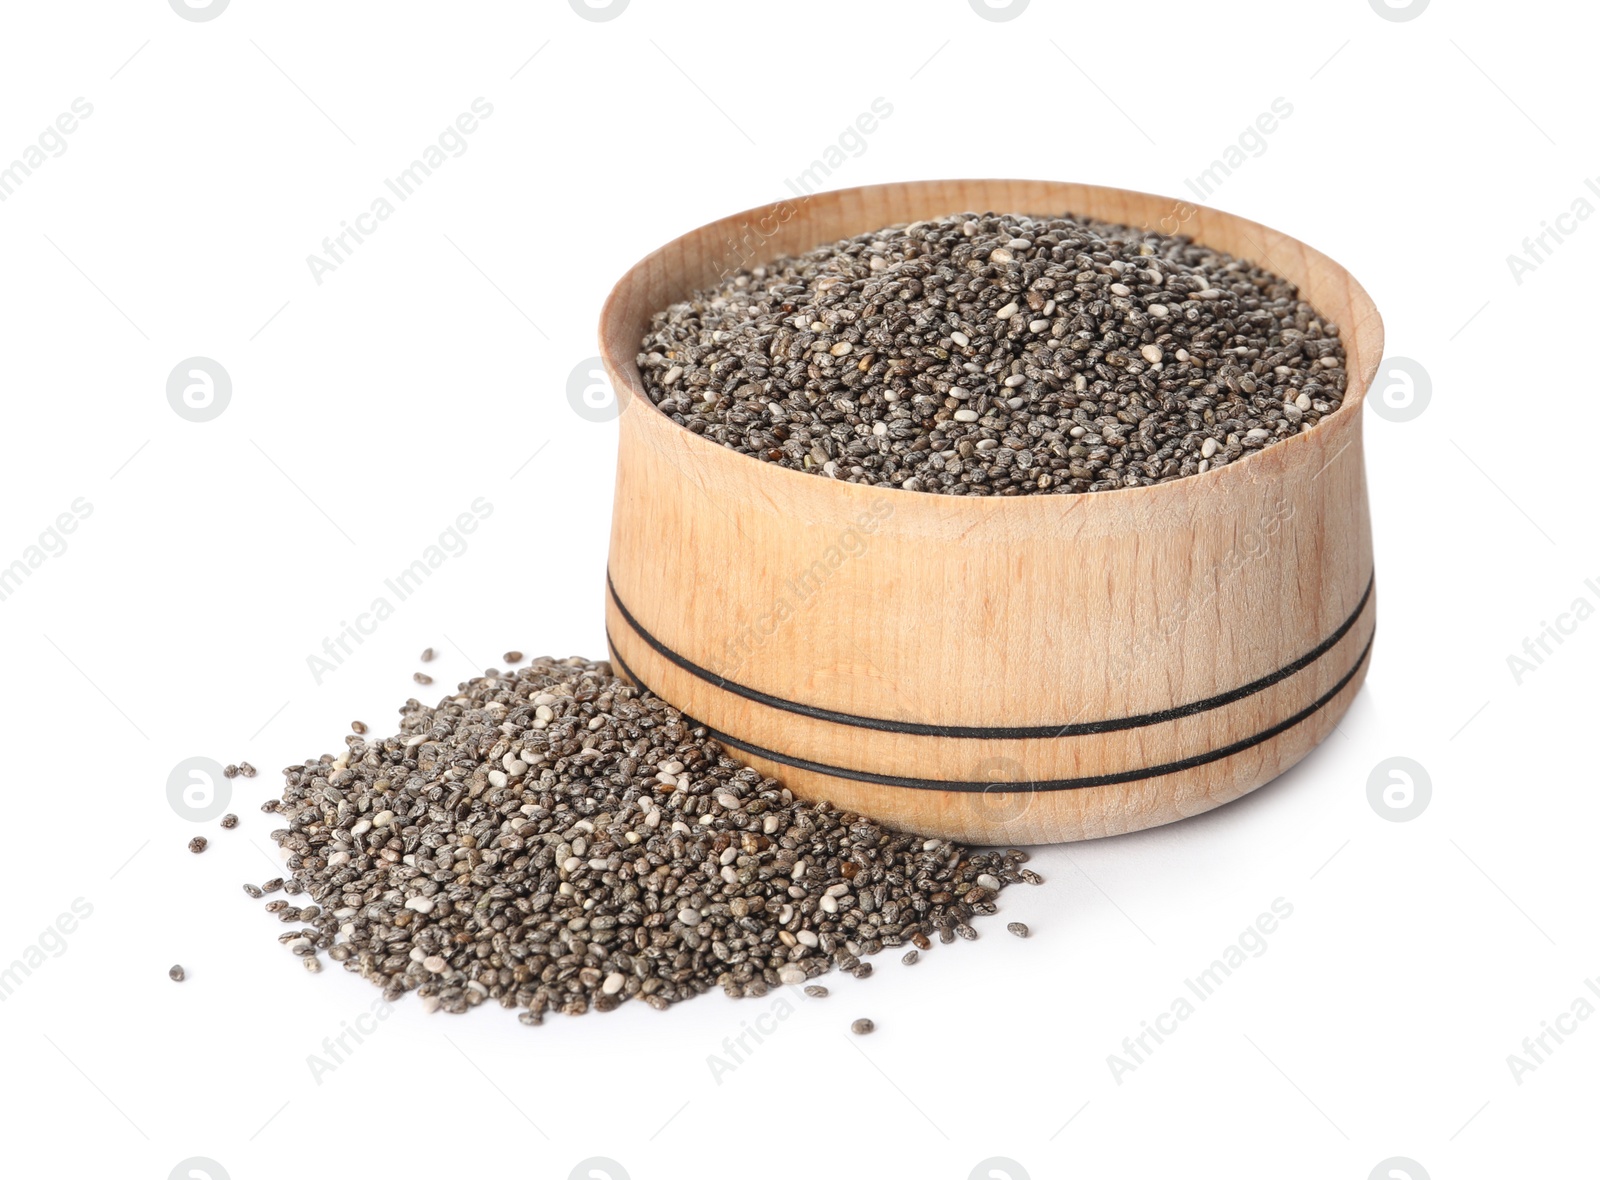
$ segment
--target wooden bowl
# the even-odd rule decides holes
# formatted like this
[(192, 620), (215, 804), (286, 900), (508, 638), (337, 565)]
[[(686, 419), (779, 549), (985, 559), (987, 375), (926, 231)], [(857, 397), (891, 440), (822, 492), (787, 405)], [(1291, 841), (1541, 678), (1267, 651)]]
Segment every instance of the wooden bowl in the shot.
[[(1362, 683), (1374, 633), (1374, 575), (1362, 446), (1362, 399), (1382, 356), (1382, 323), (1368, 295), (1340, 265), (1291, 237), (1235, 216), (1148, 194), (1066, 183), (979, 180), (905, 183), (822, 193), (728, 217), (674, 240), (630, 269), (607, 300), (599, 326), (604, 364), (623, 405), (605, 614), (615, 669), (705, 725), (741, 758), (795, 790), (907, 830), (982, 843), (1036, 843), (1115, 835), (1198, 814), (1239, 797), (1284, 772), (1330, 733)], [(1184, 234), (1288, 277), (1345, 341), (1349, 384), (1342, 407), (1314, 428), (1207, 473), (1152, 487), (1083, 494), (968, 498), (843, 483), (746, 457), (676, 425), (643, 394), (636, 359), (651, 314), (736, 270), (872, 230), (964, 211), (1081, 215)]]

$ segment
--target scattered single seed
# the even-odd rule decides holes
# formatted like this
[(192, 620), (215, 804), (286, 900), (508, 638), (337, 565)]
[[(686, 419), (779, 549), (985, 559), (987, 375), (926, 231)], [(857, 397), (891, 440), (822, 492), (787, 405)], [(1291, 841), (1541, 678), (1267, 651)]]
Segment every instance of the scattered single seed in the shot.
[(910, 949), (902, 957), (902, 963), (908, 966), (917, 963), (920, 957), (919, 951), (915, 949)]
[(866, 1035), (872, 1033), (876, 1027), (874, 1023), (871, 1019), (861, 1018), (852, 1022), (850, 1028), (852, 1033), (859, 1035)]
[(429, 647), (424, 649), (420, 656), (420, 661), (425, 663), (432, 661), (435, 657), (435, 652), (433, 648)]
[(239, 772), (241, 776), (248, 778), (252, 778), (256, 776), (257, 772), (256, 768), (249, 762), (241, 762), (239, 765)]
[(1019, 938), (1027, 938), (1030, 933), (1029, 927), (1024, 922), (1016, 921), (1007, 924), (1006, 930)]
[(233, 779), (239, 776), (240, 772), (240, 766), (233, 764), (229, 764), (224, 769), (224, 776), (228, 779)]
[(420, 685), (431, 685), (433, 682), (433, 678), (424, 672), (418, 671), (413, 674), (413, 680)]
[(263, 891), (259, 886), (248, 882), (243, 884), (243, 890), (249, 897), (258, 899), (264, 896)]
[(522, 652), (513, 650), (505, 653), (502, 658), (505, 663), (509, 665), (520, 663), (524, 657)]
[(362, 721), (357, 720), (351, 722), (350, 727), (352, 732), (357, 735), (364, 735), (368, 733), (368, 726)]
[(812, 984), (804, 987), (804, 994), (812, 998), (826, 998), (829, 994), (829, 990), (826, 986), (818, 984)]
[(311, 973), (318, 973), (322, 970), (320, 961), (313, 953), (302, 960), (304, 968)]
[(220, 821), (220, 827), (230, 830), (236, 828), (239, 822), (238, 816), (232, 813), (228, 813), (223, 816)]
[(191, 853), (198, 854), (203, 853), (208, 846), (208, 840), (202, 836), (196, 836), (188, 842), (188, 848)]
[(169, 978), (175, 982), (183, 982), (186, 977), (186, 972), (182, 965), (174, 964), (169, 970)]

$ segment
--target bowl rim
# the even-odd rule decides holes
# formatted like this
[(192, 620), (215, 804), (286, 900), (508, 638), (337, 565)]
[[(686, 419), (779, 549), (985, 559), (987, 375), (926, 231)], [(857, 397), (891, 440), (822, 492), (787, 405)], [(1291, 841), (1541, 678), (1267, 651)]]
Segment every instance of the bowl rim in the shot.
[[(919, 503), (946, 501), (971, 506), (981, 504), (1056, 503), (1063, 509), (1112, 500), (1121, 507), (1132, 507), (1136, 495), (1151, 501), (1173, 494), (1175, 488), (1201, 489), (1253, 478), (1266, 454), (1286, 463), (1297, 449), (1327, 430), (1346, 425), (1351, 414), (1359, 415), (1381, 364), (1386, 334), (1381, 315), (1366, 289), (1343, 264), (1291, 234), (1216, 207), (1140, 190), (1070, 181), (991, 177), (904, 180), (818, 191), (796, 198), (783, 198), (714, 219), (682, 233), (640, 258), (618, 279), (603, 302), (598, 325), (600, 358), (622, 403), (619, 419), (641, 403), (692, 447), (700, 445), (766, 469), (759, 473), (781, 481), (774, 486), (819, 492), (818, 482), (862, 492), (908, 497)], [(687, 239), (721, 227), (750, 222), (789, 206), (804, 208), (812, 199), (848, 200), (855, 196), (937, 186), (1070, 186), (1096, 193), (1188, 206), (1240, 226), (1277, 236), (1303, 251), (1311, 262), (1334, 269), (1351, 292), (1351, 305), (1364, 304), (1369, 314), (1352, 324), (1338, 323), (1341, 341), (1347, 333), (1361, 333), (1373, 346), (1359, 373), (1347, 372), (1347, 387), (1339, 408), (1311, 429), (1250, 453), (1224, 466), (1155, 484), (1078, 493), (1034, 493), (1014, 495), (963, 495), (907, 489), (891, 484), (855, 483), (800, 471), (755, 457), (698, 434), (673, 420), (646, 394), (638, 368), (636, 347), (619, 357), (609, 342), (621, 317), (627, 295), (643, 271), (676, 250)], [(1266, 263), (1237, 252), (1233, 255), (1279, 274)], [(807, 481), (804, 485), (789, 485), (786, 476)], [(1187, 236), (1200, 245), (1207, 244), (1199, 234)], [(1324, 321), (1333, 318), (1313, 305)]]

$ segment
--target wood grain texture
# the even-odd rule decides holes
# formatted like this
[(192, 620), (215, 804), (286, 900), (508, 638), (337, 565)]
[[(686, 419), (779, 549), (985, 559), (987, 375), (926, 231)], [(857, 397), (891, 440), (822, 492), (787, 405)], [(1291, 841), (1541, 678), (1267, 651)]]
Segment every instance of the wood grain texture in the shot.
[[(1364, 679), (1376, 612), (1360, 404), (1382, 356), (1382, 324), (1366, 292), (1334, 261), (1289, 236), (1240, 218), (1165, 198), (1111, 189), (1038, 181), (939, 181), (844, 190), (757, 209), (699, 228), (644, 259), (619, 282), (601, 316), (602, 357), (624, 404), (606, 600), (608, 634), (619, 669), (725, 737), (739, 756), (797, 791), (911, 830), (992, 844), (1073, 840), (1131, 831), (1206, 811), (1258, 787), (1294, 764), (1330, 732)], [(677, 426), (642, 394), (635, 356), (651, 314), (730, 271), (885, 226), (970, 210), (1052, 215), (1067, 212), (1182, 233), (1282, 274), (1342, 333), (1350, 382), (1342, 407), (1315, 428), (1211, 472), (1154, 487), (1075, 495), (963, 498), (841, 483), (745, 457)]]

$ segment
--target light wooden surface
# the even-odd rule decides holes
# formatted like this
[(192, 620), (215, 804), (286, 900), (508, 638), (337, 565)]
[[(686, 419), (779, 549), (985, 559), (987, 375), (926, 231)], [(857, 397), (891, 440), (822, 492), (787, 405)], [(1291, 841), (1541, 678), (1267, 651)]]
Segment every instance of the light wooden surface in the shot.
[[(1036, 181), (944, 181), (828, 192), (728, 218), (688, 234), (644, 259), (619, 282), (601, 316), (602, 355), (623, 407), (606, 619), (618, 668), (725, 737), (737, 755), (795, 789), (907, 829), (992, 844), (1072, 840), (1126, 832), (1203, 812), (1253, 790), (1296, 762), (1330, 732), (1363, 681), (1376, 610), (1362, 446), (1362, 399), (1382, 355), (1382, 324), (1366, 292), (1332, 260), (1287, 235), (1224, 213), (1121, 190)], [(1209, 473), (1153, 487), (1087, 494), (970, 499), (848, 484), (745, 457), (676, 426), (641, 393), (635, 360), (650, 313), (738, 268), (888, 225), (968, 210), (1087, 216), (1181, 232), (1291, 278), (1319, 313), (1340, 325), (1351, 380), (1342, 408), (1313, 429)]]

